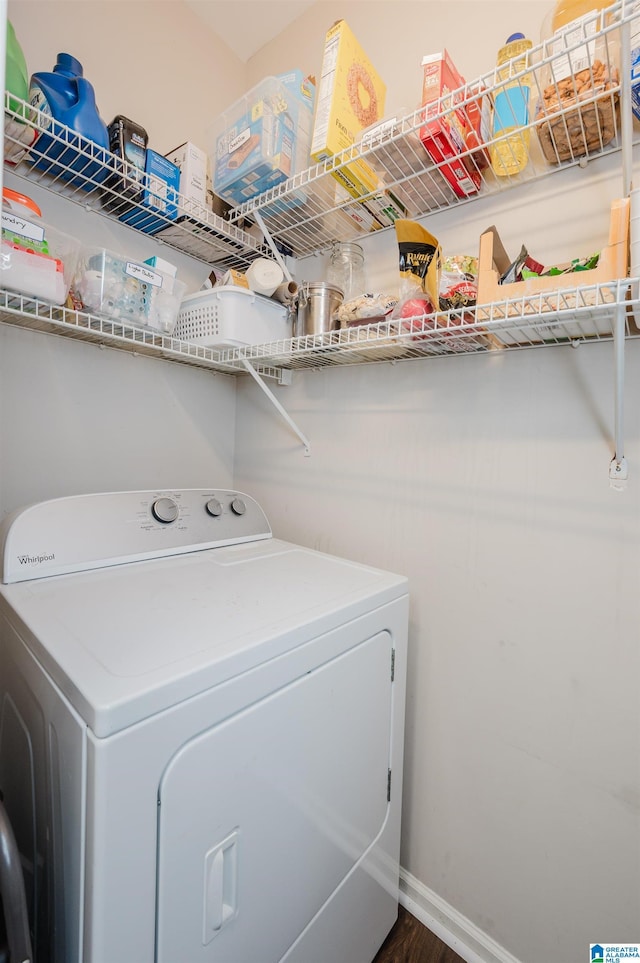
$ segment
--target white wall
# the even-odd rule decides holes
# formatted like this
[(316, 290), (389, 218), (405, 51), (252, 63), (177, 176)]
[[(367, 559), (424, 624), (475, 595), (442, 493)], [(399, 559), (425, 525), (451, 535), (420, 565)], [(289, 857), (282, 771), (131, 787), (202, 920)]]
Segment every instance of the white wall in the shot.
[[(198, 369), (0, 326), (0, 509), (3, 514), (31, 501), (79, 492), (139, 488), (231, 486), (233, 481), (235, 414), (235, 380)], [(82, 3), (34, 0), (10, 0), (8, 12), (31, 72), (53, 69), (58, 51), (70, 52), (80, 60), (96, 92), (97, 105), (106, 123), (120, 113), (142, 124), (149, 133), (150, 146), (162, 153), (189, 139), (204, 145), (207, 129), (219, 111), (244, 91), (244, 65), (177, 0), (156, 3), (86, 0)], [(110, 249), (139, 261), (156, 253), (174, 262), (189, 291), (198, 289), (211, 268), (164, 247), (151, 238), (63, 201), (30, 182), (27, 191), (42, 208), (44, 219), (87, 244)], [(25, 182), (5, 172), (5, 185), (25, 192)]]
[[(262, 501), (277, 533), (310, 546), (405, 573), (411, 581), (411, 611), (402, 861), (414, 906), (468, 939), (485, 959), (582, 963), (593, 940), (636, 941), (640, 892), (640, 714), (638, 697), (640, 622), (638, 575), (640, 559), (640, 343), (633, 342), (627, 352), (626, 448), (631, 478), (625, 493), (611, 491), (607, 472), (613, 452), (613, 346), (590, 345), (296, 373), (292, 387), (276, 388), (277, 396), (312, 443), (308, 459), (295, 437), (248, 382), (240, 383), (235, 481)], [(345, 17), (388, 84), (388, 111), (418, 103), (421, 55), (446, 47), (468, 80), (490, 69), (507, 34), (520, 28), (537, 42), (543, 16), (554, 4), (507, 2), (387, 3), (329, 0), (319, 4), (250, 61), (251, 80), (295, 66), (319, 73), (324, 32), (338, 16)], [(609, 203), (622, 192), (618, 155), (425, 220), (447, 253), (476, 253), (480, 231), (495, 222), (509, 251), (516, 252), (524, 241), (533, 255), (547, 264), (599, 250), (607, 240)], [(370, 289), (390, 290), (397, 286), (397, 250), (393, 231), (365, 240)], [(322, 277), (325, 262), (315, 257), (297, 265), (298, 277)]]
[(106, 124), (120, 113), (143, 126), (149, 135), (149, 146), (162, 154), (188, 140), (206, 148), (207, 131), (219, 113), (245, 91), (245, 66), (193, 13), (181, 0), (80, 0), (8, 0), (8, 15), (24, 52), (29, 72), (52, 71), (58, 52), (67, 52), (77, 57), (83, 65), (84, 75), (94, 87), (98, 109)]

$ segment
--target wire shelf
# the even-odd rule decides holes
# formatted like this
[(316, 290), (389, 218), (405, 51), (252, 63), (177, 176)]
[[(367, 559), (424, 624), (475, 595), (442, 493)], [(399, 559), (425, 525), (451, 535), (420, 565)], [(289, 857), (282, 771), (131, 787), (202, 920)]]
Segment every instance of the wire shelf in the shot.
[[(271, 364), (294, 370), (329, 366), (453, 356), (557, 345), (593, 343), (613, 340), (616, 315), (621, 306), (625, 313), (625, 333), (628, 338), (640, 337), (634, 314), (638, 309), (638, 282), (632, 278), (612, 283), (558, 291), (551, 295), (537, 295), (461, 311), (440, 312), (431, 316), (399, 320), (388, 319), (367, 325), (354, 325), (340, 330), (236, 350), (238, 356), (250, 362)], [(233, 353), (226, 359), (233, 360)]]
[[(508, 84), (530, 88), (530, 123), (515, 133), (486, 139), (483, 149), (461, 149), (458, 155), (476, 186), (455, 191), (445, 175), (450, 172), (451, 159), (432, 160), (419, 135), (425, 123), (425, 109), (376, 125), (363, 134), (360, 143), (327, 161), (305, 170), (232, 211), (231, 219), (249, 217), (259, 211), (271, 236), (298, 258), (328, 249), (335, 240), (354, 240), (368, 234), (376, 199), (383, 190), (409, 218), (419, 217), (507, 189), (620, 150), (622, 137), (619, 112), (620, 80), (618, 61), (621, 27), (639, 16), (630, 0), (620, 0), (608, 8), (601, 28), (599, 11), (584, 20), (581, 33), (573, 33), (560, 50), (547, 41), (531, 49), (527, 66), (511, 76)], [(437, 113), (428, 119), (450, 127), (461, 114), (469, 121), (470, 110), (478, 109), (481, 99), (490, 105), (504, 88), (504, 80), (497, 68), (437, 101)], [(355, 160), (365, 161), (379, 177), (379, 188), (356, 199), (348, 195), (332, 174), (345, 170)], [(496, 174), (487, 159), (494, 151), (504, 148), (507, 157), (518, 149), (518, 139), (529, 156), (526, 168), (518, 174)], [(393, 220), (382, 218), (376, 229), (391, 225)], [(566, 76), (568, 63), (575, 68), (579, 62), (580, 70)]]
[(434, 315), (401, 320), (389, 319), (320, 334), (287, 339), (264, 344), (230, 348), (208, 348), (104, 318), (48, 304), (7, 291), (0, 291), (0, 322), (80, 340), (233, 375), (247, 374), (247, 363), (264, 377), (282, 381), (282, 371), (454, 356), (565, 344), (576, 345), (613, 340), (615, 318), (621, 306), (625, 313), (625, 337), (640, 338), (638, 279), (626, 279), (615, 282), (529, 296), (458, 311), (440, 312)]
[[(520, 175), (500, 177), (481, 164), (477, 148), (460, 155), (479, 178), (479, 191), (464, 199), (454, 193), (443, 172), (444, 163), (432, 163), (420, 139), (422, 110), (372, 130), (359, 146), (322, 165), (312, 167), (232, 212), (230, 223), (179, 196), (185, 215), (179, 222), (168, 219), (160, 236), (168, 245), (209, 263), (245, 269), (255, 257), (272, 253), (238, 226), (244, 219), (259, 214), (277, 243), (300, 256), (324, 249), (335, 240), (361, 236), (353, 218), (362, 204), (352, 198), (337, 197), (332, 171), (362, 157), (380, 172), (383, 182), (414, 216), (466, 202), (620, 149), (632, 125), (619, 123), (620, 78), (616, 66), (621, 27), (640, 15), (631, 0), (620, 0), (606, 10), (605, 27), (597, 32), (599, 61), (583, 43), (598, 15), (584, 21), (584, 32), (559, 54), (544, 43), (533, 49), (529, 67), (510, 78), (510, 83), (529, 83), (533, 93), (532, 121), (524, 133), (530, 140), (529, 164)], [(452, 356), (563, 344), (593, 343), (611, 340), (620, 310), (624, 310), (626, 338), (638, 338), (638, 279), (623, 279), (518, 297), (426, 317), (358, 325), (323, 334), (236, 348), (205, 348), (151, 331), (0, 290), (0, 321), (235, 375), (247, 373), (247, 365), (265, 377), (283, 379), (283, 371), (331, 366)], [(7, 94), (5, 101), (5, 164), (20, 176), (113, 219), (128, 210), (146, 212), (138, 201), (140, 189), (151, 185), (115, 156), (82, 138)], [(476, 103), (480, 92), (490, 100), (500, 91), (501, 79), (495, 70), (438, 104), (440, 118)], [(580, 90), (575, 76), (566, 77), (566, 60), (587, 49), (590, 58), (584, 62)], [(45, 155), (38, 148), (37, 133), (44, 128), (57, 147)], [(490, 149), (501, 142), (497, 139), (484, 145)]]
[[(84, 341), (133, 353), (177, 362), (228, 374), (239, 374), (239, 364), (226, 362), (222, 351), (193, 344), (146, 329), (63, 307), (49, 304), (30, 297), (12, 292), (0, 290), (0, 322), (32, 330)], [(279, 378), (279, 371), (272, 366), (266, 364), (258, 370), (266, 377)]]
[[(509, 189), (621, 149), (619, 52), (622, 26), (640, 18), (632, 0), (616, 0), (602, 15), (597, 11), (583, 19), (581, 32), (572, 32), (560, 50), (548, 40), (531, 49), (526, 67), (509, 77), (509, 84), (530, 88), (530, 123), (513, 134), (487, 139), (481, 148), (461, 150), (458, 155), (475, 185), (462, 194), (449, 183), (451, 159), (432, 160), (420, 137), (425, 120), (424, 108), (368, 129), (358, 144), (326, 162), (311, 167), (231, 211), (228, 221), (180, 195), (178, 199), (181, 213), (177, 221), (139, 204), (141, 188), (153, 186), (153, 179), (35, 109), (5, 93), (5, 162), (17, 175), (114, 219), (134, 210), (141, 218), (140, 229), (145, 228), (145, 218), (162, 222), (162, 230), (156, 236), (175, 249), (222, 268), (246, 269), (257, 256), (272, 256), (272, 250), (243, 229), (258, 213), (279, 249), (298, 258), (329, 249), (333, 242), (363, 238), (372, 224), (379, 230), (392, 225), (393, 214), (381, 216), (375, 198), (392, 196), (395, 208), (413, 219)], [(451, 128), (484, 105), (490, 107), (506, 83), (497, 68), (439, 99), (428, 122)], [(350, 196), (333, 176), (360, 159), (379, 176), (380, 189), (356, 199)], [(518, 149), (518, 138), (528, 153), (528, 165), (518, 174), (497, 175), (487, 158), (503, 146), (508, 156)], [(38, 134), (46, 131), (49, 147), (45, 156), (38, 147)], [(568, 64), (581, 70), (567, 76)]]
[[(135, 214), (139, 220), (134, 229), (151, 234), (169, 246), (211, 265), (244, 270), (258, 257), (272, 257), (271, 250), (245, 231), (238, 222), (231, 223), (176, 191), (177, 218), (169, 216), (160, 206), (164, 200), (160, 182), (54, 120), (50, 116), (5, 92), (5, 166), (16, 175), (64, 197), (86, 209), (90, 209), (114, 220)], [(159, 206), (152, 209), (141, 202), (145, 190), (152, 194)], [(44, 132), (47, 136), (41, 139), (38, 135)]]

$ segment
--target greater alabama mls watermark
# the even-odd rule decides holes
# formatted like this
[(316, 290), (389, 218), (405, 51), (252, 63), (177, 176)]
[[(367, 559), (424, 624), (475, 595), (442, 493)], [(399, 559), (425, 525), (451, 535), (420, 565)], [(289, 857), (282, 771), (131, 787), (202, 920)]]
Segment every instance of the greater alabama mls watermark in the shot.
[(590, 944), (590, 963), (624, 963), (624, 961), (640, 960), (640, 943), (610, 944), (597, 944)]

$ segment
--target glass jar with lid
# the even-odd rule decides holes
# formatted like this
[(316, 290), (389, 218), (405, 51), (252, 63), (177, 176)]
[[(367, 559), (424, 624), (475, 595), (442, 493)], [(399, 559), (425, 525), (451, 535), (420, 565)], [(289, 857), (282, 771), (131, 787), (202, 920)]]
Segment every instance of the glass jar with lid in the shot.
[(364, 252), (362, 246), (354, 242), (333, 242), (327, 274), (327, 280), (341, 289), (344, 294), (344, 303), (366, 292), (366, 277)]

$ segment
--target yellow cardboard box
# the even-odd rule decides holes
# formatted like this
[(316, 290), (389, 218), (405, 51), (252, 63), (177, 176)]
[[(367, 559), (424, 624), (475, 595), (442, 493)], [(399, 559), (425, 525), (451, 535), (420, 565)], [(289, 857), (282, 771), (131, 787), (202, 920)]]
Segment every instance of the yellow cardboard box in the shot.
[[(385, 104), (386, 87), (372, 65), (346, 22), (339, 19), (329, 30), (326, 35), (311, 151), (312, 159), (319, 163), (328, 160), (353, 145), (359, 132), (382, 118)], [(333, 175), (351, 195), (357, 198), (376, 190), (379, 182), (378, 175), (362, 160), (355, 160), (340, 170), (331, 171)]]

